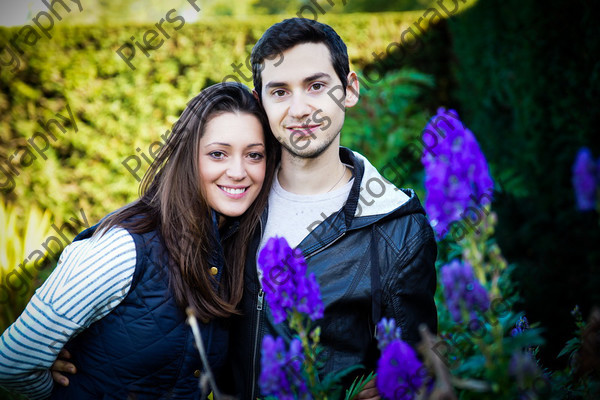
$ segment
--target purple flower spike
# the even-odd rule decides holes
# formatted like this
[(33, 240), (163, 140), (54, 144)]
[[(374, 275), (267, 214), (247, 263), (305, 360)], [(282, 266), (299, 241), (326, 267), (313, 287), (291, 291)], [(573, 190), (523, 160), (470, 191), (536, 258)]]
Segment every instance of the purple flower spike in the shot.
[(489, 297), (487, 291), (475, 277), (471, 265), (467, 262), (462, 263), (455, 259), (441, 268), (441, 278), (443, 285), (444, 293), (447, 303), (448, 308), (453, 320), (458, 323), (463, 322), (461, 307), (465, 307), (470, 316), (471, 320), (477, 318), (477, 311), (484, 312), (489, 308), (490, 304)]
[(261, 372), (259, 383), (263, 395), (270, 395), (282, 399), (290, 400), (297, 399), (306, 399), (310, 398), (308, 390), (302, 374), (302, 364), (304, 360), (302, 345), (299, 339), (293, 339), (291, 343), (289, 352), (286, 352), (283, 339), (279, 337), (275, 340), (272, 336), (268, 335), (263, 338), (262, 347)]
[(508, 368), (509, 375), (516, 377), (518, 387), (521, 388), (528, 386), (533, 382), (541, 375), (541, 371), (533, 355), (529, 352), (523, 352), (519, 351), (512, 354)]
[(376, 384), (377, 388), (384, 398), (392, 400), (414, 400), (418, 391), (423, 384), (425, 370), (423, 365), (418, 359), (414, 350), (406, 343), (401, 340), (397, 339), (391, 342), (382, 352), (381, 357), (378, 362)]
[(490, 175), (487, 162), (472, 132), (464, 126), (460, 120), (456, 111), (439, 108), (436, 115), (431, 119), (424, 129), (423, 133), (428, 132), (422, 136), (430, 138), (429, 143), (425, 139), (424, 150), (421, 160), (425, 168), (425, 188), (427, 192), (425, 203), (425, 208), (438, 237), (442, 239), (449, 231), (453, 222), (458, 222), (468, 217), (467, 208), (472, 207), (478, 209), (490, 203), (493, 190), (493, 182)]
[(376, 326), (376, 337), (378, 341), (378, 348), (382, 351), (394, 340), (401, 339), (401, 331), (400, 327), (396, 327), (395, 320), (392, 318), (388, 320), (387, 318), (383, 318)]
[(288, 311), (292, 312), (294, 309), (309, 316), (313, 321), (323, 317), (324, 308), (321, 298), (319, 287), (314, 274), (306, 276), (307, 266), (301, 251), (297, 249), (292, 249), (284, 238), (274, 237), (269, 239), (259, 255), (258, 261), (263, 273), (261, 281), (265, 292), (267, 301), (271, 309), (275, 322), (280, 323), (286, 319)]
[(593, 159), (590, 149), (583, 147), (578, 151), (572, 170), (572, 180), (575, 191), (577, 206), (578, 211), (587, 211), (594, 210), (596, 206), (597, 179), (598, 181), (597, 172), (600, 174), (600, 159), (597, 167)]
[(263, 338), (261, 363), (262, 365), (260, 379), (259, 380), (262, 392), (266, 394), (275, 393), (282, 388), (287, 391), (289, 391), (289, 383), (286, 374), (280, 367), (286, 356), (285, 353), (284, 341), (280, 338), (275, 339), (271, 336), (268, 335)]
[(517, 336), (528, 329), (529, 329), (529, 325), (528, 320), (525, 316), (522, 316), (517, 322), (515, 327), (511, 331), (511, 336), (515, 337)]

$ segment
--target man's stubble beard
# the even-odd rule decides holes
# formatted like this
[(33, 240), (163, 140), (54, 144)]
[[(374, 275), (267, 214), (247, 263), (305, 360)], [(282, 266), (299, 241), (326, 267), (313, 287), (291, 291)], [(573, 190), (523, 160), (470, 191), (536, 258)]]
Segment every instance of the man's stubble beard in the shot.
[[(306, 159), (316, 159), (327, 150), (329, 149), (331, 145), (335, 142), (335, 139), (339, 137), (340, 133), (339, 131), (329, 142), (325, 143), (318, 147), (311, 149), (310, 146), (310, 141), (313, 139), (309, 139), (309, 144), (306, 149), (300, 148), (302, 146), (295, 146), (290, 142), (281, 143), (278, 139), (284, 150), (288, 152), (291, 156), (295, 158)], [(308, 153), (303, 153), (306, 151)]]

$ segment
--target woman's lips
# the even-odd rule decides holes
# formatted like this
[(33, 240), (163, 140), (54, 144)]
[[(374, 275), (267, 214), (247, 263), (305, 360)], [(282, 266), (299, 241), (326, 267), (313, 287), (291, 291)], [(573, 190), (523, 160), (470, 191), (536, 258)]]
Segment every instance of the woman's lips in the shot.
[(245, 196), (247, 193), (249, 187), (248, 186), (238, 187), (224, 186), (218, 185), (219, 189), (227, 196), (233, 199), (239, 199)]

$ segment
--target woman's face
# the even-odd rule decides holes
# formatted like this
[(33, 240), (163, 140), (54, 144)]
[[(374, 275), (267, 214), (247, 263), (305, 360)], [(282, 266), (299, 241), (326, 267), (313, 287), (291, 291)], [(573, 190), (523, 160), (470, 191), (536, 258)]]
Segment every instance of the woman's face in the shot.
[(257, 197), (264, 181), (266, 164), (266, 150), (263, 130), (260, 122), (255, 116), (245, 113), (232, 113), (228, 112), (213, 117), (206, 125), (204, 134), (200, 141), (200, 157), (199, 164), (201, 185), (203, 189), (210, 207), (222, 215), (233, 217), (242, 215)]

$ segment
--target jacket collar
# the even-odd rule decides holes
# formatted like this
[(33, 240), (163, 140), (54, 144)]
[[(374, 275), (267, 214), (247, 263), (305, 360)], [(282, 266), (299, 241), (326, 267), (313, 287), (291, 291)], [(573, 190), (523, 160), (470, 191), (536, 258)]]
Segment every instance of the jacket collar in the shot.
[(381, 175), (373, 165), (363, 156), (346, 148), (342, 147), (340, 150), (340, 156), (343, 162), (354, 165), (355, 175), (355, 180), (347, 203), (350, 208), (348, 212), (352, 211), (355, 218), (388, 214), (409, 201), (414, 194), (412, 190), (407, 193), (399, 189)]
[(342, 209), (329, 217), (301, 242), (299, 246), (307, 256), (328, 245), (344, 234), (349, 230), (359, 229), (385, 219), (395, 218), (414, 213), (425, 213), (415, 192), (410, 189), (399, 189), (383, 177), (365, 157), (344, 147), (340, 147), (340, 158), (342, 162), (354, 167), (354, 182), (347, 201)]

